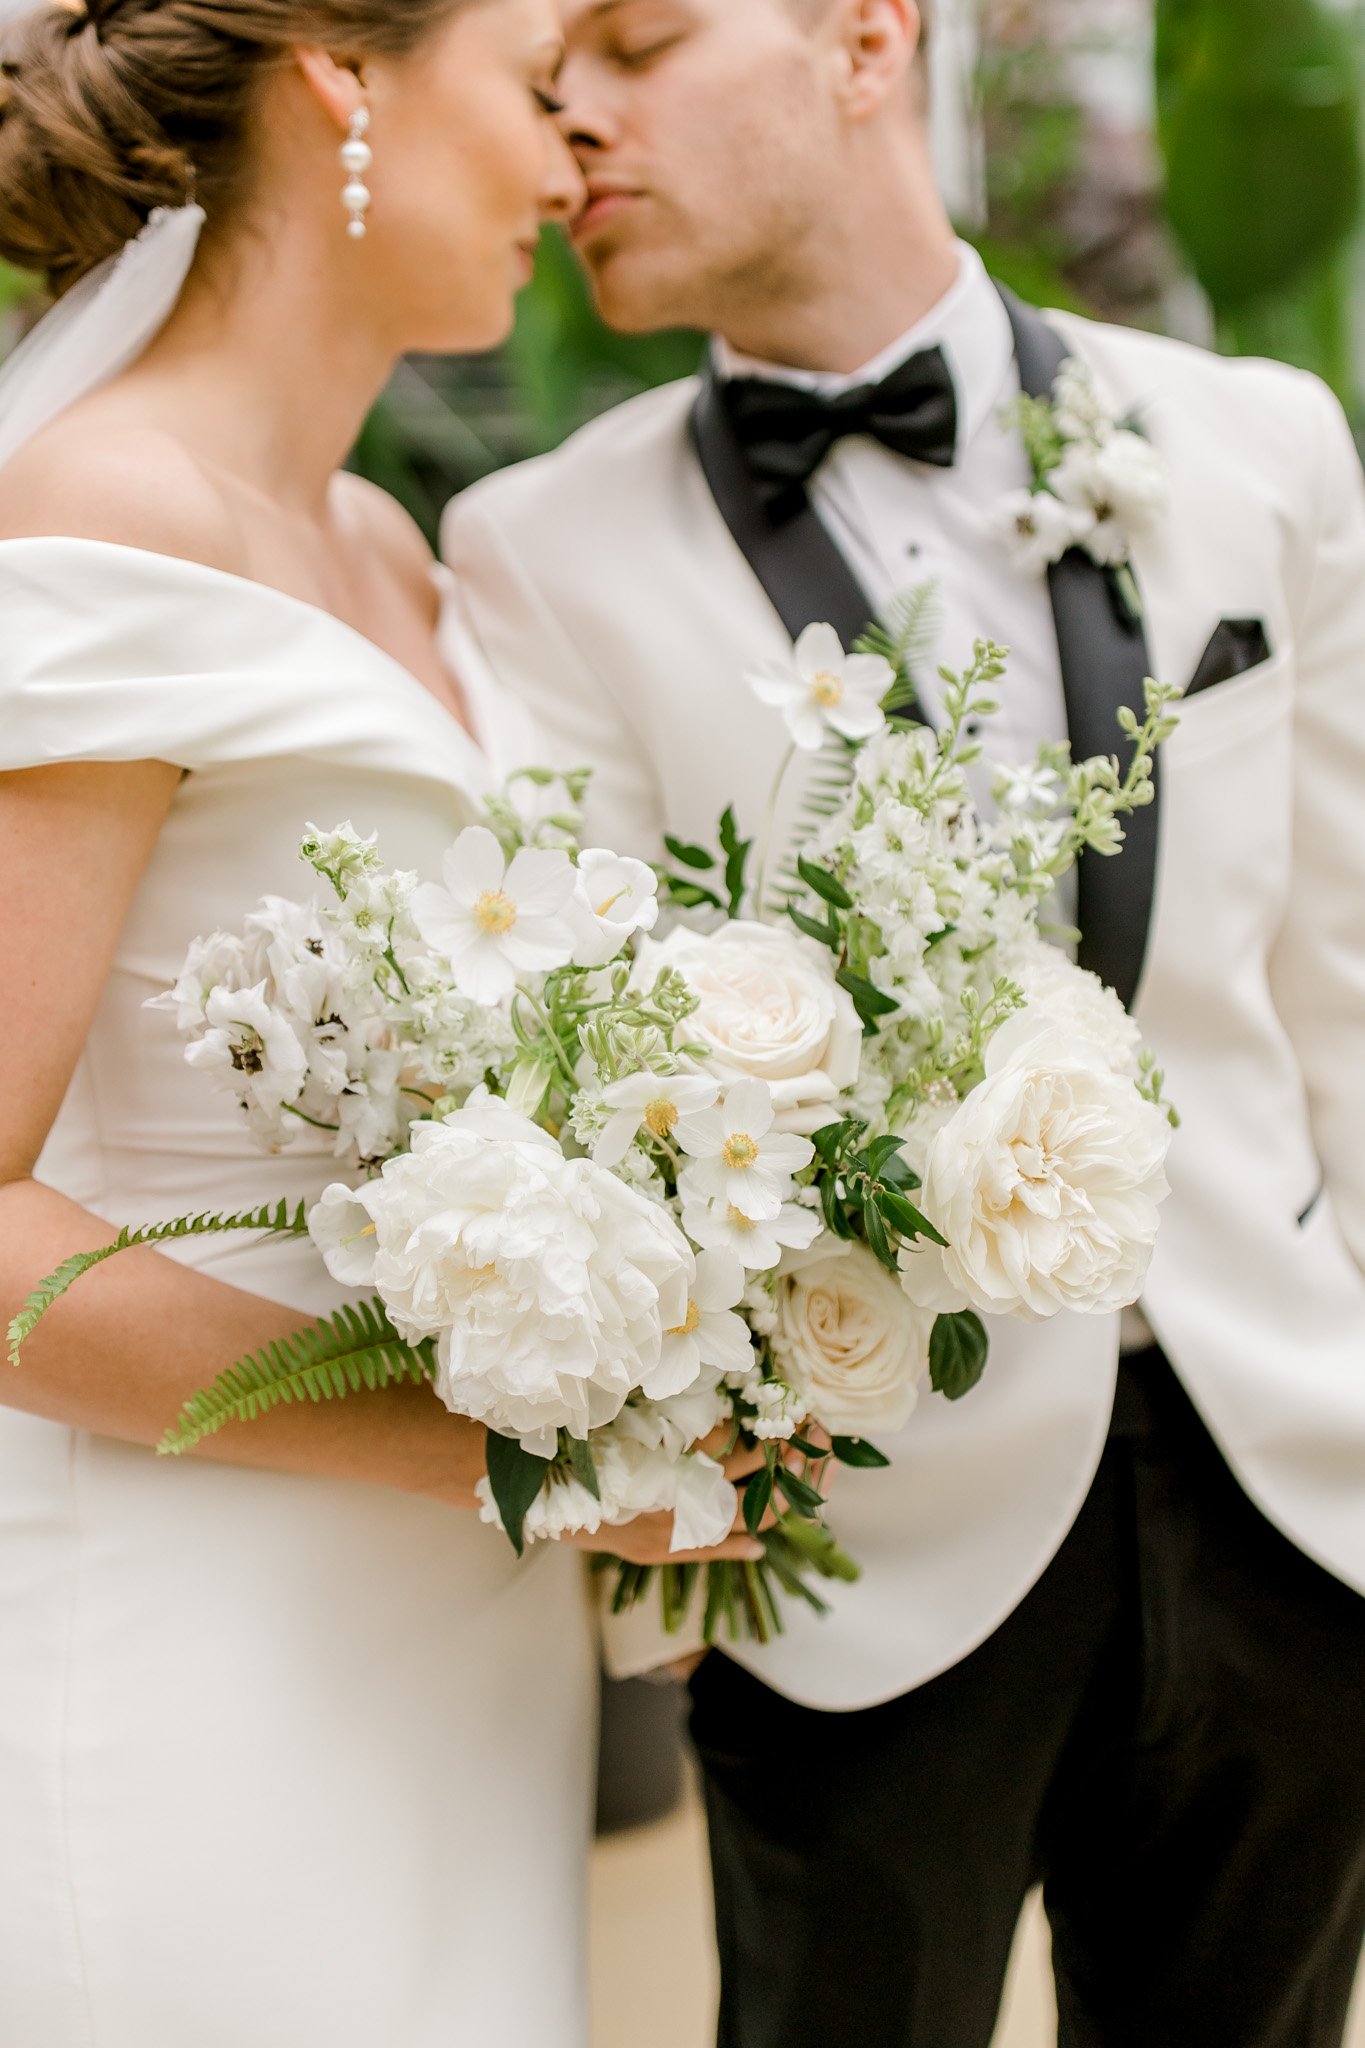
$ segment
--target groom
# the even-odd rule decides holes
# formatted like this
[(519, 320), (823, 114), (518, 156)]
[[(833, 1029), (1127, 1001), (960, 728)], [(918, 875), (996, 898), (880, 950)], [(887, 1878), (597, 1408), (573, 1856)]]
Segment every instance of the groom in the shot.
[[(1365, 491), (1341, 409), (1311, 378), (1028, 309), (1000, 292), (952, 232), (932, 180), (915, 0), (567, 0), (566, 122), (591, 190), (576, 236), (606, 318), (623, 331), (700, 326), (716, 336), (703, 378), (637, 399), (547, 459), (481, 485), (452, 508), (446, 538), (478, 642), (568, 759), (596, 765), (594, 837), (641, 852), (665, 830), (705, 839), (727, 802), (756, 830), (786, 735), (741, 679), (817, 619), (851, 639), (906, 584), (938, 582), (944, 631), (919, 680), (922, 715), (939, 716), (938, 661), (960, 666), (979, 634), (1014, 650), (991, 748), (1010, 761), (1067, 732), (1077, 753), (1111, 752), (1147, 673), (1190, 687), (1181, 726), (1120, 860), (1088, 859), (1079, 878), (1080, 957), (1134, 1005), (1182, 1115), (1162, 1238), (1141, 1315), (998, 1327), (986, 1381), (961, 1405), (927, 1401), (883, 1472), (840, 1475), (836, 1525), (865, 1570), (824, 1622), (797, 1614), (778, 1645), (709, 1657), (694, 1679), (694, 1730), (705, 1771), (723, 1968), (722, 2048), (988, 2048), (1022, 1897), (1043, 1882), (1069, 2048), (1325, 2048), (1340, 2041), (1365, 1924)], [(1131, 586), (1080, 549), (1027, 573), (1004, 540), (1004, 510), (1030, 479), (1010, 400), (1047, 393), (1067, 356), (1088, 364), (1115, 418), (1137, 411), (1169, 481), (1169, 509), (1132, 538)]]

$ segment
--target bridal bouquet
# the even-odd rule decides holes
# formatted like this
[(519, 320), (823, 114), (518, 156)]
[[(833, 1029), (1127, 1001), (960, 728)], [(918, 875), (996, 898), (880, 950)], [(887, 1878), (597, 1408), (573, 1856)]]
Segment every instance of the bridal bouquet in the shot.
[(1146, 721), (1127, 720), (1133, 760), (1072, 763), (1061, 747), (1000, 778), (996, 821), (977, 816), (965, 780), (1003, 656), (987, 644), (948, 689), (943, 731), (894, 724), (914, 606), (870, 649), (847, 656), (830, 628), (811, 628), (786, 666), (751, 679), (791, 728), (794, 751), (821, 754), (818, 812), (795, 867), (768, 885), (769, 843), (747, 844), (727, 812), (714, 849), (669, 840), (665, 868), (577, 843), (586, 778), (527, 771), (448, 850), (439, 879), (394, 871), (351, 825), (308, 832), (301, 849), (319, 900), (266, 899), (237, 932), (197, 941), (175, 989), (152, 1004), (173, 1012), (191, 1064), (234, 1098), (262, 1149), (325, 1133), (340, 1175), (314, 1205), (192, 1217), (132, 1231), (52, 1275), (10, 1329), (12, 1355), (59, 1296), (96, 1263), (127, 1247), (228, 1231), (307, 1237), (356, 1303), (236, 1366), (191, 1400), (160, 1448), (173, 1454), (285, 1404), (427, 1381), (449, 1409), (488, 1428), (482, 1515), (516, 1546), (671, 1511), (677, 1552), (713, 1547), (732, 1531), (737, 1497), (723, 1460), (745, 1449), (744, 1522), (764, 1542), (765, 1562), (615, 1568), (618, 1608), (641, 1599), (657, 1575), (670, 1628), (701, 1598), (707, 1639), (778, 1631), (781, 1591), (822, 1606), (812, 1580), (857, 1575), (821, 1519), (826, 1461), (885, 1465), (872, 1439), (905, 1427), (926, 1385), (955, 1400), (975, 1386), (987, 1361), (986, 1317), (1111, 1311), (1139, 1297), (1155, 1239), (1171, 1125), (1158, 1076), (1120, 1002), (1041, 935), (1046, 903), (1082, 848), (1118, 852), (1123, 814), (1149, 798), (1153, 749), (1171, 728), (1169, 693), (1150, 685)]

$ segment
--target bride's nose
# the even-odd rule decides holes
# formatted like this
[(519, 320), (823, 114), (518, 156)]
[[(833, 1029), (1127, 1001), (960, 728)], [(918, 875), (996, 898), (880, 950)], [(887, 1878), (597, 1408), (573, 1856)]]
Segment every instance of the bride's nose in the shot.
[(548, 221), (561, 222), (575, 218), (585, 205), (587, 197), (584, 177), (570, 148), (559, 133), (552, 132), (549, 161), (540, 201), (542, 217)]

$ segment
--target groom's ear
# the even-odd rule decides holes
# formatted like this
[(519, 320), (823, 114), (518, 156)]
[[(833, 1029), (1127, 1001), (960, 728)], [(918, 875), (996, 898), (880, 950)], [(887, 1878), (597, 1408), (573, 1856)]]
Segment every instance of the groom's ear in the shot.
[(846, 111), (853, 120), (872, 119), (890, 103), (904, 102), (907, 86), (912, 88), (916, 108), (927, 107), (927, 68), (925, 56), (929, 0), (830, 0), (842, 69), (842, 97)]

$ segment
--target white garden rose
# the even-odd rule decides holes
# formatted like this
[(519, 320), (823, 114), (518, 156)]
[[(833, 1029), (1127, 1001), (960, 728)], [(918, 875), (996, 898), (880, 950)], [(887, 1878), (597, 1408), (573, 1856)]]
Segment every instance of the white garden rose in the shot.
[(808, 1136), (831, 1121), (836, 1098), (858, 1078), (863, 1030), (850, 997), (837, 985), (828, 953), (813, 942), (782, 930), (740, 919), (709, 935), (678, 928), (661, 942), (644, 941), (638, 950), (637, 979), (650, 986), (666, 966), (679, 971), (700, 1000), (700, 1009), (686, 1021), (687, 1036), (707, 1049), (707, 1071), (730, 1081), (753, 1077), (769, 1085), (777, 1113), (776, 1130)]
[(1097, 975), (1080, 967), (1056, 947), (1033, 934), (1001, 959), (1000, 971), (1022, 986), (1027, 1000), (1026, 1018), (1030, 1027), (1043, 1021), (1066, 1036), (1084, 1039), (1098, 1047), (1115, 1073), (1136, 1077), (1142, 1042), (1139, 1028), (1118, 997)]
[(809, 1414), (832, 1435), (861, 1437), (900, 1431), (910, 1421), (929, 1367), (929, 1344), (935, 1318), (912, 1305), (895, 1279), (866, 1247), (825, 1238), (809, 1252), (791, 1257), (777, 1283), (772, 1352), (786, 1382), (804, 1398)]
[(1169, 1122), (1090, 1040), (1066, 1034), (1023, 1013), (998, 1033), (988, 1052), (986, 1075), (932, 1142), (918, 1204), (948, 1241), (947, 1250), (923, 1244), (902, 1255), (902, 1283), (910, 1299), (926, 1310), (953, 1311), (969, 1306), (981, 1313), (1042, 1321), (1064, 1310), (1102, 1315), (1135, 1303), (1143, 1290), (1157, 1234), (1160, 1204), (1168, 1192), (1165, 1163), (1172, 1135)]
[(665, 1334), (687, 1324), (695, 1278), (695, 1256), (665, 1208), (584, 1159), (568, 1160), (547, 1134), (481, 1089), (449, 1120), (414, 1125), (411, 1153), (390, 1161), (379, 1178), (358, 1190), (330, 1189), (314, 1211), (309, 1225), (333, 1275), (348, 1285), (374, 1286), (405, 1339), (438, 1338), (438, 1393), (447, 1406), (548, 1457), (562, 1428), (581, 1438), (614, 1420), (632, 1391), (667, 1400), (697, 1377), (695, 1355), (665, 1348)]

